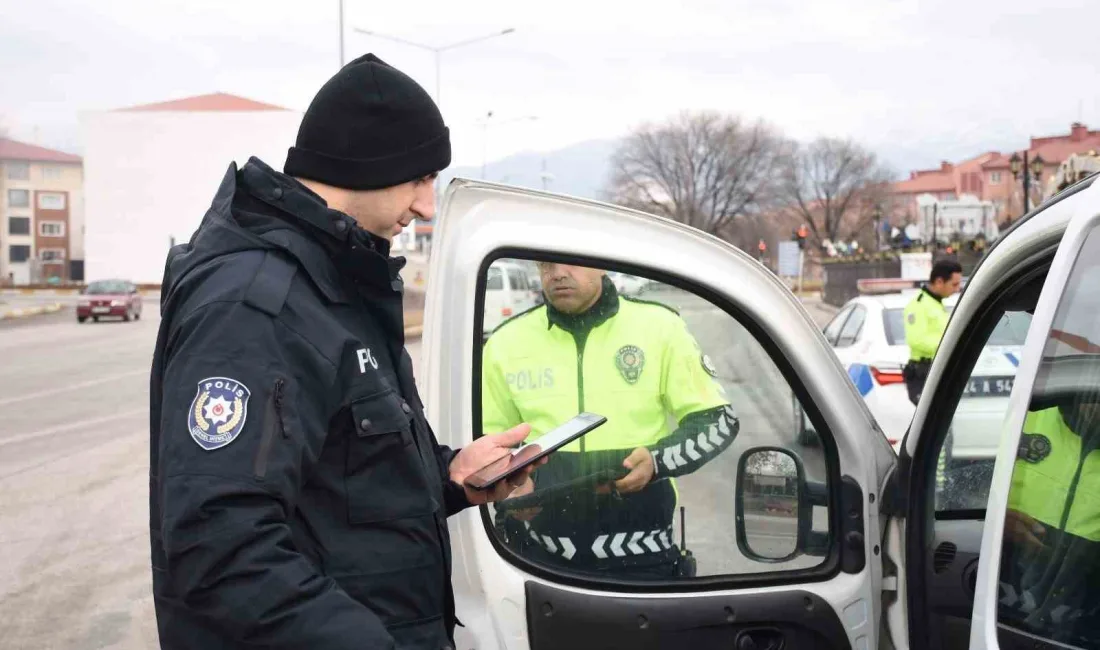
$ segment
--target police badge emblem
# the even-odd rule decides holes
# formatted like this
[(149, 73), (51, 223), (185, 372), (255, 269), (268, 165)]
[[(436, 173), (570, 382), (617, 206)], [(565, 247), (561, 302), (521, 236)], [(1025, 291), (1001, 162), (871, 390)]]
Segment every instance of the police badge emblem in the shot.
[(628, 345), (620, 348), (617, 353), (616, 358), (616, 365), (623, 377), (629, 384), (633, 384), (637, 382), (643, 369), (645, 362), (645, 356), (643, 351), (635, 345)]
[(245, 424), (250, 391), (245, 385), (231, 378), (219, 377), (212, 377), (199, 382), (197, 393), (188, 412), (188, 429), (195, 442), (205, 450), (210, 451), (226, 446), (238, 437)]
[(1047, 457), (1052, 452), (1052, 446), (1049, 438), (1042, 434), (1030, 434), (1024, 433), (1021, 437), (1017, 452), (1017, 458), (1033, 464), (1041, 461)]

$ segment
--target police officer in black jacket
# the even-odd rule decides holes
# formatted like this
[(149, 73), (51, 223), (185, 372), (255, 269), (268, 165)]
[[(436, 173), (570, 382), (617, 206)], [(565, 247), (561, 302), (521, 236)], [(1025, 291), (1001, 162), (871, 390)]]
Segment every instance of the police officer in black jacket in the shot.
[(162, 647), (210, 650), (241, 647), (342, 649), (450, 647), (456, 622), (446, 517), (472, 504), (502, 499), (528, 476), (479, 494), (460, 486), (466, 475), (501, 457), (530, 432), (526, 424), (454, 451), (438, 443), (423, 414), (403, 336), (401, 268), (405, 260), (389, 258), (390, 239), (412, 220), (434, 216), (434, 175), (450, 163), (449, 133), (434, 102), (413, 80), (370, 54), (348, 64), (321, 88), (305, 115), (282, 175), (253, 157), (241, 170), (232, 164), (191, 242), (171, 250), (163, 278), (162, 319), (151, 375), (150, 531), (155, 604)]

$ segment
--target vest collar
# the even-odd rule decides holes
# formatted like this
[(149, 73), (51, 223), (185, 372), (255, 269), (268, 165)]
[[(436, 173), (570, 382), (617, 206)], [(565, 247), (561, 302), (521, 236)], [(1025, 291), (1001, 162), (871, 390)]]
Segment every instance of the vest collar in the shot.
[(922, 293), (927, 295), (931, 298), (937, 302), (942, 304), (943, 298), (942, 298), (930, 290), (927, 285), (922, 285)]

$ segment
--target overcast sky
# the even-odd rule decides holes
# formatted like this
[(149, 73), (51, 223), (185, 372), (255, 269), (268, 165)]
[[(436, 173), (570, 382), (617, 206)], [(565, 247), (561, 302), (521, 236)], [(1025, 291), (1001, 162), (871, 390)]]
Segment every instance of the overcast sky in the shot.
[[(1077, 118), (1100, 129), (1100, 51), (1094, 27), (1100, 23), (1100, 1), (1035, 0), (679, 0), (675, 3), (644, 0), (472, 1), (393, 1), (345, 0), (346, 59), (371, 51), (408, 73), (433, 93), (436, 81), (432, 53), (354, 32), (355, 26), (440, 46), (512, 27), (515, 33), (450, 51), (443, 55), (441, 106), (452, 131), (456, 164), (476, 164), (522, 150), (552, 150), (586, 139), (617, 136), (645, 120), (658, 120), (682, 109), (717, 109), (772, 122), (793, 137), (806, 139), (825, 134), (857, 138), (890, 160), (929, 165), (986, 151), (1024, 147), (1028, 135), (1063, 133)], [(337, 0), (0, 0), (0, 120), (15, 137), (69, 150), (80, 150), (77, 114), (220, 91), (301, 110), (339, 65)], [(485, 130), (478, 124), (489, 110), (500, 123)]]

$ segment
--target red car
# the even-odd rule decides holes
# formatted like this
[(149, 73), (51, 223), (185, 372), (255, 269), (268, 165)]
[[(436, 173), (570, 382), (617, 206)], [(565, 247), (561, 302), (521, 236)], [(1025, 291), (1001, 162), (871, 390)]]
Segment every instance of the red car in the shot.
[(103, 280), (91, 283), (84, 289), (77, 306), (77, 319), (81, 324), (90, 317), (96, 322), (102, 317), (117, 317), (127, 321), (140, 319), (142, 311), (142, 299), (134, 283), (122, 280)]

